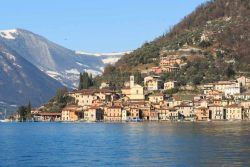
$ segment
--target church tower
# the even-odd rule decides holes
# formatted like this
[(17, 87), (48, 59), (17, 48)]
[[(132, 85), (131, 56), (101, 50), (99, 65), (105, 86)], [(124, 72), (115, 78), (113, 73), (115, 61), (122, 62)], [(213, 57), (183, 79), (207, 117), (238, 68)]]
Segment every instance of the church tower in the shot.
[(134, 76), (130, 76), (130, 88), (134, 87)]

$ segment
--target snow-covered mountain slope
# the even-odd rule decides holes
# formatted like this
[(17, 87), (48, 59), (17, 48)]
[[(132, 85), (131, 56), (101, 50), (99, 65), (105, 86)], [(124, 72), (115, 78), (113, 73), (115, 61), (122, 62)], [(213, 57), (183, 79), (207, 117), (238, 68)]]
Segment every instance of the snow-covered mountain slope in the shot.
[(104, 65), (111, 64), (115, 64), (120, 58), (126, 54), (132, 53), (130, 51), (126, 52), (120, 52), (104, 53), (92, 53), (81, 51), (77, 51), (75, 52), (78, 56), (79, 55), (85, 56), (83, 55), (90, 56), (94, 56), (98, 58), (102, 61)]
[(110, 63), (114, 63), (119, 60), (120, 57), (126, 53), (99, 54), (84, 54), (70, 50), (54, 43), (39, 35), (33, 33), (26, 30), (20, 29), (14, 29), (12, 30), (0, 31), (0, 41), (10, 48), (22, 57), (34, 65), (39, 69), (46, 74), (62, 83), (64, 85), (71, 88), (78, 86), (79, 73), (85, 71), (93, 73), (95, 75), (101, 74), (105, 66)]
[[(0, 99), (1, 105), (3, 105), (15, 108), (16, 105), (20, 105), (27, 104), (30, 100), (34, 106), (40, 105), (45, 102), (54, 95), (57, 89), (63, 87), (59, 82), (48, 76), (42, 72), (36, 67), (6, 45), (0, 40)], [(7, 35), (9, 40), (13, 40), (12, 34)]]

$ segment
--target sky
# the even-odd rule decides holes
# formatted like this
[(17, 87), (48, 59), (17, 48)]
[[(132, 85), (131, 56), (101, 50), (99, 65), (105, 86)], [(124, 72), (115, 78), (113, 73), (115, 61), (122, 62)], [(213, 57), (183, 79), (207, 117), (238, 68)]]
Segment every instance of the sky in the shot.
[(0, 30), (18, 28), (22, 28), (43, 36), (52, 41), (72, 50), (80, 50), (88, 52), (113, 52), (130, 51), (139, 47), (144, 43), (150, 41), (166, 32), (172, 26), (176, 24), (183, 18), (190, 13), (199, 5), (207, 0), (2, 0), (0, 7)]

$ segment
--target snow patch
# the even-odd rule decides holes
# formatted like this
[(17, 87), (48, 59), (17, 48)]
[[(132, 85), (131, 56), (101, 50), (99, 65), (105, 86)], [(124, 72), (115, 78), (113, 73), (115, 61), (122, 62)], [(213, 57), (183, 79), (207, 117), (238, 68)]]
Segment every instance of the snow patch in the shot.
[(94, 76), (96, 76), (102, 73), (100, 72), (95, 70), (87, 69), (84, 71), (86, 72), (93, 75)]
[(104, 72), (102, 71), (104, 71), (104, 67), (100, 67), (100, 69), (99, 67), (100, 71)]
[(79, 66), (84, 66), (82, 63), (76, 62)]
[(54, 71), (46, 71), (47, 75), (48, 75), (53, 78), (54, 78), (60, 75), (58, 72)]
[(74, 74), (79, 75), (81, 73), (76, 69), (72, 69), (64, 71), (68, 74)]
[(16, 29), (12, 29), (10, 30), (4, 30), (0, 31), (0, 35), (2, 38), (14, 40), (15, 38), (16, 40), (15, 35), (18, 35), (18, 33)]
[(2, 52), (6, 55), (7, 59), (9, 59), (13, 64), (13, 65), (19, 68), (22, 68), (22, 66), (18, 65), (16, 62), (16, 57), (13, 55), (7, 52)]
[(15, 56), (7, 52), (3, 52), (9, 60), (13, 61), (17, 61), (16, 60)]
[(106, 53), (93, 53), (81, 51), (75, 51), (75, 54), (82, 55), (92, 55), (97, 57), (104, 56), (123, 56), (123, 55), (131, 53), (131, 51), (122, 52), (118, 52)]
[(80, 63), (81, 62), (75, 62), (80, 66), (89, 68), (88, 67), (90, 66)]
[(105, 64), (114, 64), (121, 58), (117, 57), (115, 57), (113, 58), (112, 57), (108, 58), (102, 59), (102, 62)]

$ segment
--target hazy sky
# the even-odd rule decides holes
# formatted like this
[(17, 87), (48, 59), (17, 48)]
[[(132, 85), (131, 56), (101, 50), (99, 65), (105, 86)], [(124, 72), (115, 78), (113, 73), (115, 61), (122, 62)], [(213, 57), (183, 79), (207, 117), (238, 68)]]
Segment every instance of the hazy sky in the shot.
[(149, 41), (162, 34), (169, 29), (169, 27), (179, 22), (183, 17), (191, 12), (200, 4), (207, 0), (2, 0), (0, 6), (0, 29), (4, 29), (21, 28), (26, 29), (43, 36), (53, 41), (70, 49), (77, 50), (82, 50), (90, 52), (105, 52), (126, 51), (135, 49), (142, 45), (144, 42)]

